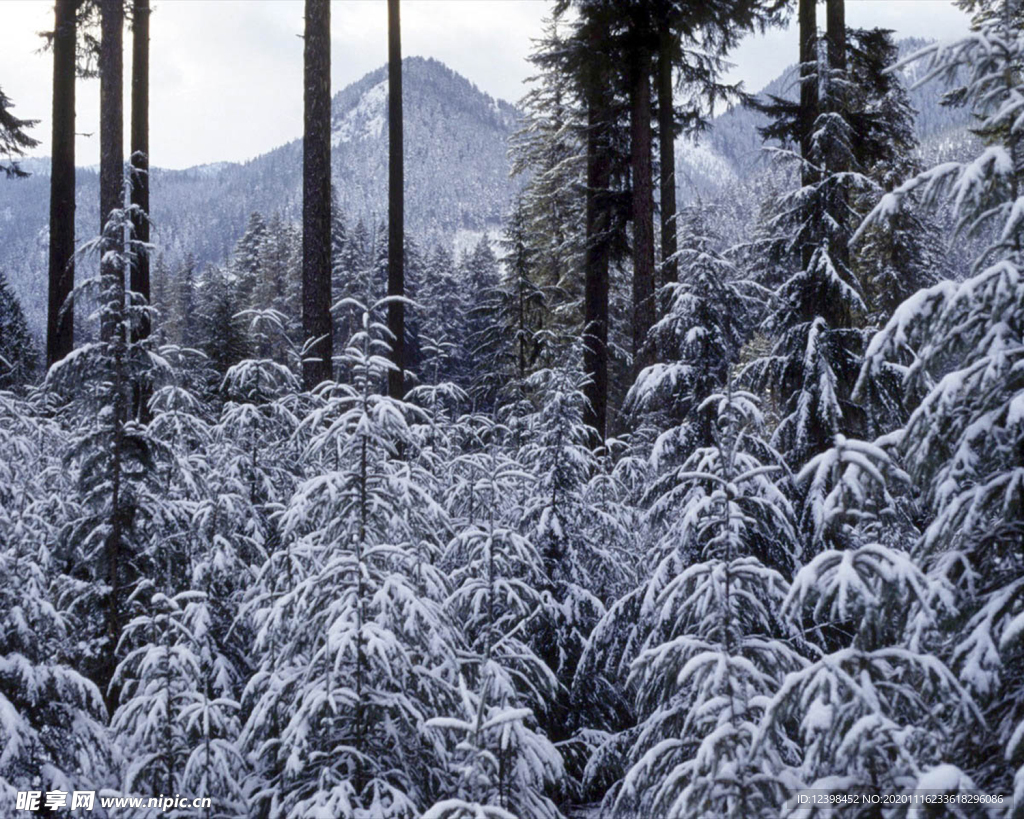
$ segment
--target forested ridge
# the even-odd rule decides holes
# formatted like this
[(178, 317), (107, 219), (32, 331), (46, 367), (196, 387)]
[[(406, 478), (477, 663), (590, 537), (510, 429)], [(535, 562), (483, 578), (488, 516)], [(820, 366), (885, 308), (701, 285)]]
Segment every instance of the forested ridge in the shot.
[[(501, 220), (524, 176), (508, 177), (507, 137), (516, 130), (518, 110), (491, 99), (437, 61), (406, 56), (404, 89), (408, 177), (411, 186), (406, 229), (411, 239), (428, 250), (438, 243), (457, 254), (472, 247), (485, 232), (494, 240), (501, 232)], [(254, 211), (267, 220), (298, 221), (301, 208), (301, 144), (298, 140), (244, 163), (219, 162), (182, 170), (150, 169), (153, 239), (172, 279), (192, 256), (199, 271), (209, 264), (225, 265)], [(676, 182), (681, 200), (729, 203), (721, 227), (727, 244), (740, 242), (754, 218), (764, 181), (783, 171), (769, 162), (759, 130), (768, 120), (751, 107), (736, 104), (716, 115), (694, 144), (685, 134), (678, 137)], [(385, 216), (387, 135), (384, 126), (386, 66), (338, 92), (332, 103), (332, 162), (339, 219), (354, 225), (362, 220), (372, 234)], [(46, 281), (38, 272), (47, 262), (50, 160), (29, 159), (20, 163), (31, 177), (9, 181), (0, 176), (0, 266), (23, 306), (30, 330), (38, 336), (45, 324)], [(930, 83), (910, 92), (924, 162), (967, 158), (974, 147), (968, 110), (941, 105), (942, 83)], [(98, 168), (77, 167), (76, 234), (90, 236), (98, 216)], [(794, 68), (762, 88), (762, 94), (792, 95), (796, 88)], [(906, 55), (928, 44), (912, 38), (897, 43)], [(913, 64), (904, 70), (912, 82)]]
[[(254, 211), (225, 263), (169, 262), (148, 235), (148, 60), (148, 26), (160, 23), (148, 0), (58, 0), (49, 44), (57, 80), (101, 72), (100, 226), (71, 252), (75, 209), (51, 207), (47, 350), (39, 350), (0, 269), (0, 815), (21, 816), (26, 791), (211, 797), (210, 808), (132, 809), (130, 816), (454, 819), (893, 817), (1024, 817), (1024, 10), (1017, 0), (964, 0), (973, 22), (965, 39), (898, 50), (890, 31), (847, 27), (843, 0), (677, 2), (673, 0), (563, 0), (553, 3), (509, 150), (517, 194), (498, 234), (459, 254), (406, 232), (405, 156), (420, 135), (404, 130), (400, 0), (389, 0), (386, 110), (388, 211), (379, 222), (351, 215), (331, 174), (330, 2), (306, 0), (302, 223)], [(757, 119), (771, 171), (710, 198), (677, 196), (677, 137), (700, 138), (722, 100)], [(739, 37), (796, 15), (801, 42), (794, 89), (749, 99), (722, 79)], [(973, 135), (933, 164), (921, 148), (908, 82), (935, 85)], [(0, 169), (17, 176), (33, 128), (0, 92)], [(53, 202), (76, 173), (71, 153), (54, 151)], [(130, 138), (125, 146), (122, 85), (131, 82)], [(134, 48), (131, 77), (122, 77), (125, 47)]]

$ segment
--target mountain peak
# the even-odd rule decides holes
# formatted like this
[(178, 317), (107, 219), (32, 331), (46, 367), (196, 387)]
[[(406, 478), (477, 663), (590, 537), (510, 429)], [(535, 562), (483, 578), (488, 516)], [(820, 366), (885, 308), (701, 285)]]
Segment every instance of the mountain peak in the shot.
[[(467, 117), (485, 126), (511, 130), (517, 118), (516, 108), (505, 101), (491, 97), (467, 79), (434, 58), (418, 56), (403, 57), (403, 107), (405, 111), (427, 104), (437, 104), (451, 116)], [(388, 65), (383, 65), (337, 93), (332, 102), (332, 126), (334, 146), (350, 141), (382, 138), (387, 120), (388, 90)]]
[[(477, 86), (436, 59), (412, 56), (403, 59), (403, 102), (406, 198), (406, 227), (411, 238), (420, 243), (442, 242), (450, 248), (467, 237), (497, 231), (514, 195), (518, 181), (509, 178), (508, 139), (518, 120), (516, 108), (481, 91)], [(213, 163), (182, 170), (152, 169), (151, 190), (154, 244), (172, 269), (190, 253), (198, 265), (223, 262), (243, 232), (252, 210), (298, 222), (301, 218), (302, 141), (297, 139), (243, 163)], [(387, 214), (388, 166), (387, 133), (388, 74), (386, 64), (338, 92), (333, 99), (332, 181), (337, 203), (348, 221), (362, 220), (374, 229)], [(46, 301), (39, 282), (45, 282), (46, 252), (45, 242), (49, 197), (48, 159), (31, 159), (22, 164), (35, 175), (16, 182), (0, 179), (0, 264), (21, 299), (33, 328), (44, 327)], [(92, 234), (98, 221), (98, 176), (79, 168), (77, 228), (80, 237)]]

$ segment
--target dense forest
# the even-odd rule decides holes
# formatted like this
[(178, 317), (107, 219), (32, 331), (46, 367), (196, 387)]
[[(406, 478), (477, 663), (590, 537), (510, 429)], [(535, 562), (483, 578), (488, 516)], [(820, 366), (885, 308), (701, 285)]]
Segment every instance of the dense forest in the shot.
[[(387, 162), (370, 175), (387, 212), (361, 214), (331, 161), (340, 144), (330, 91), (330, 0), (304, 0), (302, 178), (298, 202), (254, 211), (221, 262), (150, 225), (149, 95), (149, 30), (161, 19), (148, 0), (55, 0), (53, 29), (42, 36), (54, 69), (47, 256), (37, 271), (47, 293), (45, 338), (38, 341), (0, 268), (0, 814), (359, 819), (796, 818), (1024, 817), (1024, 7), (1020, 0), (958, 0), (972, 20), (963, 40), (898, 47), (891, 31), (848, 27), (843, 0), (554, 0), (508, 145), (513, 197), (498, 230), (457, 251), (419, 210), (456, 215), (465, 203), (427, 201), (405, 170), (426, 130), (405, 130), (400, 0), (387, 0), (388, 69), (364, 84), (380, 99), (372, 120), (345, 119), (387, 140)], [(723, 102), (758, 126), (765, 169), (753, 184), (707, 179), (680, 195), (677, 149), (696, 151)], [(790, 78), (755, 98), (724, 81), (728, 58), (743, 36), (796, 20), (800, 40)], [(96, 235), (76, 230), (75, 93), (80, 78), (99, 75), (101, 106)], [(13, 186), (32, 168), (33, 127), (0, 91), (0, 168)], [(927, 87), (971, 134), (952, 150), (924, 150), (914, 102)], [(718, 132), (718, 155), (741, 153)]]

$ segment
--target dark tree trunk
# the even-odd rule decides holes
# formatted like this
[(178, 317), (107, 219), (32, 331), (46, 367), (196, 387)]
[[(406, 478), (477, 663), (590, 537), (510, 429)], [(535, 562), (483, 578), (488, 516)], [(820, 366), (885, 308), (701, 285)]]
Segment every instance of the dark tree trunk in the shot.
[(75, 207), (75, 96), (77, 28), (75, 0), (57, 0), (55, 7), (55, 24), (53, 46), (53, 109), (50, 193), (50, 227), (47, 334), (47, 367), (72, 352), (74, 340), (74, 313), (71, 299), (74, 285)]
[[(151, 8), (149, 0), (133, 0), (133, 54), (131, 88), (131, 188), (130, 201), (134, 207), (132, 219), (134, 240), (148, 244), (150, 237), (149, 214), (150, 210), (149, 191), (149, 29)], [(130, 290), (144, 301), (146, 306), (151, 304), (150, 262), (148, 250), (139, 244), (131, 257)], [(144, 420), (150, 419), (148, 405), (152, 390), (150, 383), (143, 381), (133, 385), (133, 415)], [(143, 310), (131, 327), (132, 341), (137, 342), (148, 338), (151, 332), (150, 314)]]
[[(404, 168), (400, 7), (399, 0), (388, 0), (389, 102), (388, 106), (389, 138), (388, 295), (392, 297), (403, 297), (405, 293), (404, 272)], [(389, 372), (388, 393), (392, 398), (404, 398), (405, 342), (405, 308), (402, 302), (390, 302), (388, 308), (388, 327), (393, 337), (393, 361), (397, 369)]]
[[(149, 20), (151, 11), (149, 0), (134, 0), (133, 15), (133, 49), (131, 103), (131, 158), (132, 174), (131, 204), (140, 210), (133, 215), (133, 233), (138, 242), (148, 243), (150, 238), (148, 215), (150, 210), (149, 190)], [(130, 278), (130, 289), (149, 303), (151, 299), (150, 264), (148, 253), (140, 250), (135, 256)], [(148, 314), (144, 314), (139, 325), (133, 328), (133, 341), (148, 338), (151, 330)]]
[[(829, 92), (829, 103), (832, 110), (844, 115), (846, 114), (846, 88), (845, 83), (846, 61), (846, 32), (844, 0), (827, 0), (826, 11), (826, 26)], [(848, 242), (844, 240), (835, 243), (835, 247), (830, 247), (830, 252), (838, 266), (849, 269), (850, 257)], [(848, 230), (852, 230), (847, 199), (840, 189), (838, 196), (836, 217)], [(847, 157), (837, 150), (835, 158), (829, 157), (829, 169), (831, 173), (849, 171)]]
[[(818, 111), (818, 95), (816, 77), (816, 13), (815, 0), (799, 0), (798, 14), (799, 32), (799, 54), (801, 83), (800, 92), (800, 139), (801, 156), (806, 161), (810, 161), (813, 130)], [(808, 184), (814, 177), (805, 163), (802, 173), (804, 184)]]
[(609, 212), (608, 189), (610, 182), (611, 161), (607, 136), (607, 111), (599, 101), (592, 101), (588, 107), (585, 276), (584, 299), (584, 369), (589, 381), (585, 388), (587, 403), (584, 417), (585, 423), (595, 431), (598, 444), (604, 444), (607, 426), (608, 367), (609, 260)]
[(112, 339), (118, 314), (123, 306), (124, 272), (118, 258), (122, 249), (122, 236), (104, 230), (112, 212), (124, 207), (123, 192), (124, 158), (123, 133), (123, 56), (122, 47), (123, 11), (122, 0), (101, 0), (101, 45), (99, 61), (100, 81), (100, 204), (101, 231), (105, 232), (102, 245), (101, 284), (105, 304), (101, 316), (101, 337), (105, 342)]
[(676, 217), (677, 212), (674, 141), (675, 137), (675, 122), (673, 102), (672, 62), (673, 36), (668, 24), (663, 24), (659, 34), (658, 87), (660, 179), (660, 221), (662, 264), (661, 269), (661, 286), (676, 282), (678, 277), (677, 262), (673, 257), (678, 247)]
[[(123, 82), (123, 0), (101, 0), (100, 93), (100, 210), (102, 231), (100, 276), (101, 290), (101, 339), (110, 345), (114, 362), (112, 408), (112, 448), (111, 507), (109, 529), (103, 546), (109, 590), (106, 609), (107, 642), (101, 679), (104, 684), (111, 680), (116, 666), (117, 646), (121, 635), (122, 559), (122, 547), (125, 524), (130, 512), (123, 507), (122, 486), (123, 431), (128, 409), (125, 393), (124, 355), (125, 351), (124, 305), (123, 228), (108, 225), (111, 213), (124, 207)], [(106, 685), (108, 706), (116, 703), (117, 692)]]
[(631, 93), (631, 109), (630, 113), (633, 241), (633, 278), (632, 285), (633, 307), (632, 347), (635, 374), (652, 362), (651, 350), (647, 342), (649, 332), (655, 321), (655, 275), (653, 221), (653, 198), (651, 106), (651, 56), (646, 47), (640, 47), (636, 55)]
[(317, 340), (305, 350), (303, 369), (304, 383), (307, 390), (332, 377), (331, 266), (331, 228), (330, 145), (331, 123), (330, 96), (330, 0), (305, 0), (304, 68), (305, 72), (303, 166), (303, 329), (305, 341)]
[[(801, 156), (804, 161), (801, 168), (801, 181), (804, 186), (813, 184), (815, 175), (810, 164), (812, 157), (812, 141), (815, 122), (818, 114), (818, 96), (816, 42), (816, 0), (799, 0), (798, 13), (799, 32), (800, 88), (800, 146)], [(801, 250), (801, 259), (804, 270), (808, 267), (813, 253), (813, 247), (806, 243)]]
[(846, 72), (846, 34), (845, 11), (845, 0), (827, 0), (826, 11), (826, 18), (828, 45), (828, 58), (830, 70), (835, 71)]

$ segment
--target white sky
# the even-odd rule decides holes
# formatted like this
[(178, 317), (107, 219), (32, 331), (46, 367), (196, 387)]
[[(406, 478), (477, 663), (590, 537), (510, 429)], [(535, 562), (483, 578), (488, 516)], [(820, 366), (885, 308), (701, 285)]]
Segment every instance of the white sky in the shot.
[[(151, 153), (154, 166), (177, 168), (223, 160), (246, 160), (301, 135), (303, 0), (151, 0)], [(402, 0), (403, 54), (435, 57), (494, 96), (515, 102), (521, 95), (523, 80), (532, 72), (526, 58), (551, 6), (550, 0)], [(0, 86), (16, 105), (16, 115), (41, 120), (31, 134), (42, 142), (35, 155), (48, 155), (51, 95), (51, 56), (39, 53), (38, 31), (52, 27), (52, 0), (0, 0)], [(332, 84), (335, 92), (386, 62), (386, 3), (382, 0), (334, 0), (332, 7)], [(966, 31), (967, 17), (946, 0), (852, 0), (847, 5), (847, 21), (850, 26), (893, 28), (898, 35), (948, 39)], [(797, 41), (793, 24), (787, 29), (747, 38), (730, 58), (734, 65), (729, 80), (743, 80), (748, 90), (758, 90), (796, 59)], [(78, 139), (77, 160), (82, 166), (98, 162), (98, 80), (79, 81), (76, 131), (95, 135)], [(130, 35), (126, 34), (126, 80), (130, 73)], [(819, 24), (824, 25), (824, 7), (819, 7)]]

